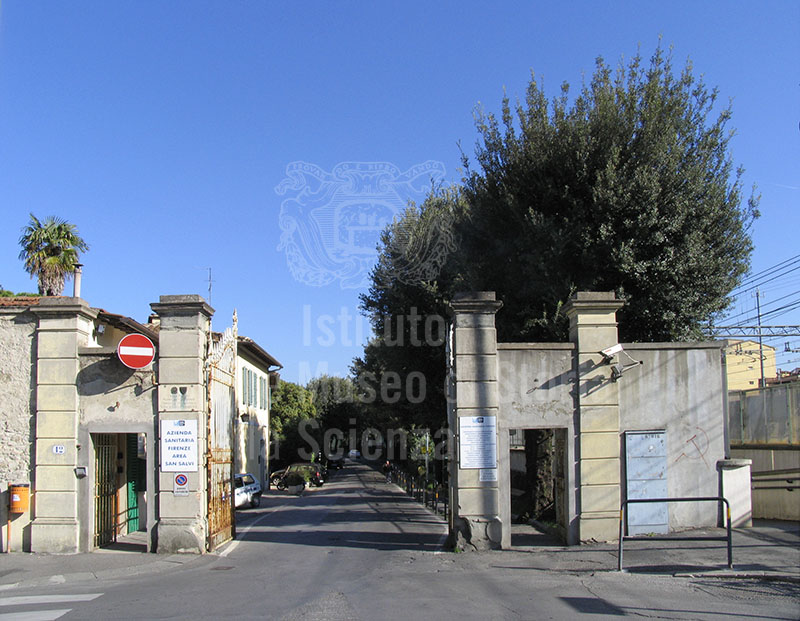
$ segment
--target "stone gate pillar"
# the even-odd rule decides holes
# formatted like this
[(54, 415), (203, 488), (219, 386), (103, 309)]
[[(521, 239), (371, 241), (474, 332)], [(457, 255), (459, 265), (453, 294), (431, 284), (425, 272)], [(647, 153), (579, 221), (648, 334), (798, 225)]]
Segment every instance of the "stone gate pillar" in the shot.
[[(158, 553), (204, 553), (206, 548), (208, 502), (207, 495), (206, 457), (208, 404), (206, 398), (204, 365), (213, 309), (198, 295), (169, 295), (160, 297), (160, 301), (150, 306), (160, 319), (158, 358), (158, 416), (156, 432), (159, 456), (157, 505), (159, 514), (156, 533)], [(174, 432), (173, 421), (186, 421), (186, 430), (193, 431), (196, 424), (196, 468), (164, 469), (162, 434), (164, 429)], [(186, 474), (188, 478), (188, 489), (176, 490), (175, 481), (176, 474)]]
[(578, 471), (579, 499), (579, 536), (582, 541), (608, 541), (618, 538), (620, 498), (620, 456), (621, 452), (618, 384), (611, 379), (611, 366), (606, 363), (601, 351), (618, 343), (616, 313), (623, 305), (612, 292), (579, 292), (564, 307), (570, 322), (570, 341), (577, 345), (577, 403), (579, 423)]
[(35, 397), (35, 468), (33, 496), (34, 518), (31, 524), (31, 552), (74, 553), (79, 551), (78, 488), (79, 482), (74, 471), (81, 448), (78, 443), (79, 398), (76, 378), (79, 370), (78, 348), (87, 345), (97, 313), (84, 300), (74, 297), (43, 297), (31, 310), (38, 318), (35, 345), (36, 374)]
[[(479, 549), (500, 548), (502, 531), (500, 517), (496, 451), (498, 446), (495, 423), (493, 443), (487, 438), (479, 439), (480, 428), (488, 429), (492, 420), (496, 423), (499, 411), (497, 349), (495, 314), (503, 304), (495, 299), (495, 292), (470, 292), (455, 295), (451, 303), (454, 320), (452, 349), (455, 380), (455, 403), (451, 411), (450, 429), (455, 435), (455, 450), (450, 467), (451, 487), (453, 495), (453, 522), (451, 536), (453, 544), (461, 548), (469, 546)], [(481, 457), (474, 452), (483, 452), (486, 456), (491, 450), (492, 443), (495, 451), (493, 462), (476, 468)], [(472, 426), (469, 432), (472, 454), (465, 455), (466, 426)], [(481, 442), (487, 442), (482, 449)]]

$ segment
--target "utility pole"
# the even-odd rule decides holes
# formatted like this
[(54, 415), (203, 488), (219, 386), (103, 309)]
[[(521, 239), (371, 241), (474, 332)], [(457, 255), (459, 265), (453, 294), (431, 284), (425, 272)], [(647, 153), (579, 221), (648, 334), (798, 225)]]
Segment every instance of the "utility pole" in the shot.
[(759, 344), (760, 372), (760, 380), (759, 387), (765, 387), (764, 364), (762, 329), (760, 307), (760, 290), (756, 287), (755, 298), (756, 296), (757, 312), (758, 340)]

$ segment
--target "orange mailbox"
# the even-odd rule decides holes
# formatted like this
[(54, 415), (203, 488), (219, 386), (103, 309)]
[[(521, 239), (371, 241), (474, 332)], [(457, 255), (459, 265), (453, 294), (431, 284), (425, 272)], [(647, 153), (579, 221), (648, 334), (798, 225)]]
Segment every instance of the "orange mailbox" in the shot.
[(9, 513), (24, 513), (28, 511), (29, 507), (29, 496), (30, 484), (18, 484), (14, 485), (9, 485)]

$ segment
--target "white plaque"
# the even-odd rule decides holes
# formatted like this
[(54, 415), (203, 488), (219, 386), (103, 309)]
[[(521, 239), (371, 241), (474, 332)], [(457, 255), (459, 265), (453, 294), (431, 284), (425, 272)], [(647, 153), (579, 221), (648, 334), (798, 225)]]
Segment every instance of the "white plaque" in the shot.
[(459, 461), (461, 469), (495, 469), (497, 465), (497, 447), (496, 416), (478, 416), (474, 417), (459, 417), (460, 428), (459, 443)]
[(196, 472), (198, 468), (198, 425), (197, 420), (161, 420), (161, 471), (166, 472)]
[(498, 480), (496, 467), (489, 469), (481, 469), (479, 479), (480, 482), (495, 482)]

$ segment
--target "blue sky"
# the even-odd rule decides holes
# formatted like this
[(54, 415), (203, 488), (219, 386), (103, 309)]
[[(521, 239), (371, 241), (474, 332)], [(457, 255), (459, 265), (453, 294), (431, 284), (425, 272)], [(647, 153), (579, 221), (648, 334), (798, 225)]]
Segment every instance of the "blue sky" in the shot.
[[(477, 103), (496, 111), (505, 88), (512, 98), (522, 95), (533, 69), (553, 95), (564, 80), (576, 86), (592, 72), (598, 54), (613, 63), (641, 49), (648, 57), (661, 36), (680, 66), (687, 57), (724, 100), (733, 99), (733, 161), (746, 167), (745, 186), (759, 184), (762, 218), (755, 224), (753, 269), (756, 273), (800, 254), (800, 97), (800, 5), (796, 2), (668, 2), (482, 3), (460, 2), (429, 3), (107, 2), (4, 1), (0, 13), (0, 285), (14, 291), (36, 291), (17, 256), (19, 235), (31, 212), (40, 217), (57, 215), (75, 223), (92, 249), (86, 254), (82, 295), (92, 305), (144, 321), (160, 294), (207, 293), (208, 267), (212, 268), (214, 329), (224, 330), (237, 308), (240, 333), (251, 336), (284, 364), (283, 378), (301, 382), (318, 373), (345, 374), (366, 333), (366, 321), (358, 319), (359, 271), (371, 260), (369, 225), (347, 247), (333, 227), (351, 199), (350, 223), (376, 225), (405, 198), (421, 198), (426, 172), (401, 175), (427, 162), (445, 182), (460, 179), (460, 144), (471, 154), (476, 136), (472, 113)], [(348, 162), (377, 163), (394, 185), (365, 200), (335, 168)], [(797, 271), (764, 286), (763, 303), (778, 308), (798, 298), (800, 279)], [(324, 230), (322, 249), (338, 248), (334, 263), (315, 264), (313, 249), (300, 230), (313, 219)], [(313, 216), (308, 203), (296, 209), (304, 188), (326, 192)], [(772, 316), (770, 324), (800, 324), (800, 309)], [(756, 300), (745, 291), (735, 312), (751, 312)], [(800, 352), (778, 358), (786, 370), (800, 365)], [(287, 167), (303, 162), (305, 173), (287, 177)]]

